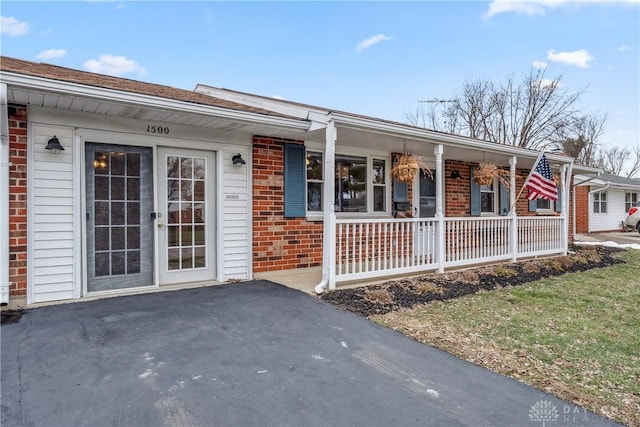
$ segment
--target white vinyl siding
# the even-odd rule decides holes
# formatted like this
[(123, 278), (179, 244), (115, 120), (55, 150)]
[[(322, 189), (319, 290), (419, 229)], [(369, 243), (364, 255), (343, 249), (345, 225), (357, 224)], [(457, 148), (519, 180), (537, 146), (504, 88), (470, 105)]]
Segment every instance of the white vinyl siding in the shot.
[(590, 201), (590, 209), (589, 232), (620, 230), (621, 228), (621, 221), (626, 217), (625, 206), (625, 194), (624, 190), (610, 188), (606, 190), (607, 195), (606, 200), (607, 213), (597, 213), (593, 212), (593, 194)]
[[(35, 303), (73, 298), (74, 280), (74, 257), (77, 249), (74, 245), (74, 203), (73, 132), (71, 128), (37, 125), (33, 125), (30, 151), (29, 155), (32, 160), (29, 181), (29, 227), (31, 239), (30, 247), (29, 271), (30, 303)], [(56, 134), (65, 150), (57, 154), (48, 153), (44, 148), (48, 140)]]
[[(224, 280), (235, 279), (250, 279), (249, 259), (250, 241), (249, 236), (250, 231), (249, 227), (250, 191), (249, 171), (251, 170), (251, 160), (248, 147), (244, 146), (225, 146), (223, 160), (222, 211), (223, 217), (222, 244), (223, 248), (222, 265)], [(237, 166), (232, 164), (231, 156), (237, 153), (241, 154), (247, 165)]]

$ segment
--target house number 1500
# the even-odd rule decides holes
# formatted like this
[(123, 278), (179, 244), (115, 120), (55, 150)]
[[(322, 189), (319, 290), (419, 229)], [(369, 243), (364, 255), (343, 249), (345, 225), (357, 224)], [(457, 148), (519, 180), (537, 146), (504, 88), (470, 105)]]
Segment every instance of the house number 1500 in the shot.
[(147, 127), (147, 131), (148, 133), (157, 134), (169, 134), (169, 128), (167, 127), (149, 125)]

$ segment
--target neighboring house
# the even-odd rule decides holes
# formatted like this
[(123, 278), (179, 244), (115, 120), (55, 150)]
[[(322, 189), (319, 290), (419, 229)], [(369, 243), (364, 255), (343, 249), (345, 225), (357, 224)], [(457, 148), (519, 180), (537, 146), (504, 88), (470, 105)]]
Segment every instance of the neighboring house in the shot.
[(640, 200), (640, 178), (629, 178), (600, 173), (597, 177), (582, 175), (578, 175), (574, 177), (575, 195), (575, 233), (588, 233), (621, 230), (623, 221), (632, 205)]
[[(274, 271), (313, 268), (318, 269), (318, 291), (344, 281), (502, 261), (565, 253), (572, 238), (570, 195), (572, 171), (588, 174), (598, 170), (574, 166), (571, 157), (547, 154), (559, 184), (559, 201), (528, 203), (525, 192), (515, 200), (539, 153), (531, 150), (480, 141), (368, 117), (200, 85), (191, 91), (4, 57), (0, 64), (2, 129), (0, 243), (3, 247), (0, 280), (3, 290), (10, 289), (11, 298), (29, 304), (199, 284), (213, 284), (248, 279)], [(424, 170), (406, 184), (391, 178), (391, 169), (405, 151), (419, 161)], [(471, 177), (480, 162), (492, 162), (504, 169), (506, 180), (480, 186)]]

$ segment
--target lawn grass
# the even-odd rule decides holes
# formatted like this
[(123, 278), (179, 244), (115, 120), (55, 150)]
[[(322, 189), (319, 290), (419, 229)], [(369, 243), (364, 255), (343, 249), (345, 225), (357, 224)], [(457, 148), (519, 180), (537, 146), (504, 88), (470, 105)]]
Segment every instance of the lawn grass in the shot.
[(626, 250), (619, 255), (626, 263), (579, 273), (568, 274), (516, 287), (480, 293), (440, 303), (431, 303), (372, 317), (374, 321), (402, 332), (419, 341), (439, 348), (492, 370), (512, 377), (579, 405), (598, 414), (631, 426), (640, 426), (640, 250)]

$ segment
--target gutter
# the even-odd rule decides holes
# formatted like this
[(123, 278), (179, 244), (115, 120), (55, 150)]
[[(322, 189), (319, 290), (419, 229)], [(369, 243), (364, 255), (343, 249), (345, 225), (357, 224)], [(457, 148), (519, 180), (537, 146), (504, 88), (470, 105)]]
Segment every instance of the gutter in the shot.
[[(5, 306), (9, 304), (9, 289), (10, 285), (9, 278), (9, 193), (9, 136), (7, 94), (7, 85), (1, 82), (0, 87), (0, 248), (4, 248), (0, 257), (0, 305)], [(6, 252), (3, 251), (6, 247)]]

